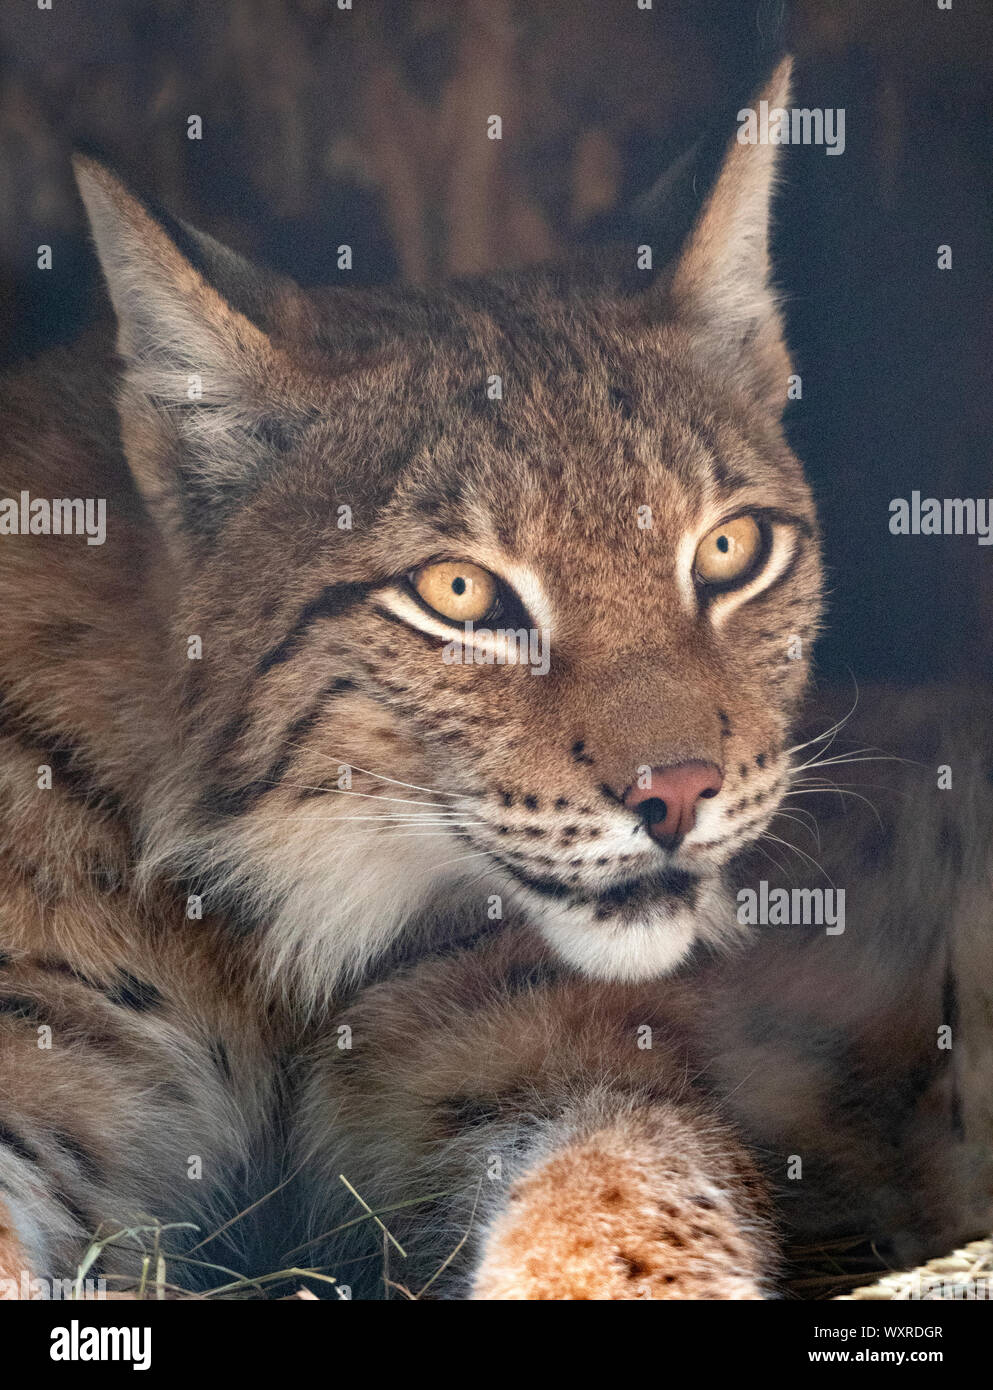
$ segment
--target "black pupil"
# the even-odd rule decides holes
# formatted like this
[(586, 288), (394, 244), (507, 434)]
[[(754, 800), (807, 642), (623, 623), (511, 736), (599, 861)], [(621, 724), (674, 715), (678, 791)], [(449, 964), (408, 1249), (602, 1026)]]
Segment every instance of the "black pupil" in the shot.
[(461, 577), (457, 577), (452, 582), (452, 589), (455, 594), (459, 596), (463, 595), (466, 591), (467, 583), (465, 579)]
[(720, 535), (717, 540), (716, 543), (718, 550), (726, 554), (730, 547), (729, 539), (724, 535)]

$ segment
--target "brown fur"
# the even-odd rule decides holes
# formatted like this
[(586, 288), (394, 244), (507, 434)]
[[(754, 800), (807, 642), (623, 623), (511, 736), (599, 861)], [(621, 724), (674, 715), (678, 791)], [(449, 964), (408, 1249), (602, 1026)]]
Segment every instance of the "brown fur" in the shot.
[[(343, 1170), (385, 1206), (446, 1176), (454, 1196), (429, 1207), (414, 1263), (428, 1278), (442, 1241), (480, 1231), (435, 1291), (476, 1288), (477, 1296), (759, 1296), (776, 1268), (765, 1195), (742, 1142), (776, 1128), (767, 1090), (735, 1072), (718, 1041), (748, 1027), (747, 981), (761, 1019), (767, 976), (744, 965), (668, 989), (657, 978), (707, 946), (741, 935), (726, 880), (792, 787), (792, 736), (820, 612), (820, 570), (813, 502), (780, 426), (787, 358), (767, 269), (774, 148), (734, 146), (683, 255), (647, 288), (632, 268), (574, 267), (461, 283), (440, 294), (304, 292), (252, 268), (199, 232), (162, 225), (102, 167), (81, 160), (78, 173), (117, 318), (116, 355), (107, 331), (25, 368), (5, 386), (0, 494), (108, 499), (107, 544), (33, 534), (0, 537), (0, 808), (0, 1050), (0, 1178), (20, 1261), (64, 1278), (99, 1224), (188, 1219), (210, 1229), (299, 1167), (294, 1186), (265, 1209), (269, 1230), (302, 1238), (332, 1224)], [(503, 577), (554, 643), (551, 670), (444, 663), (446, 631), (414, 605), (406, 575), (435, 557), (468, 558)], [(693, 759), (718, 765), (725, 781), (683, 846), (663, 851), (620, 800), (640, 769)], [(695, 542), (720, 520), (756, 510), (766, 519), (769, 553), (763, 569), (738, 593), (701, 596), (689, 574)], [(842, 1165), (823, 1061), (803, 1051), (807, 1004), (780, 987), (802, 1024), (784, 1037), (796, 1123)], [(368, 973), (491, 929), (491, 899), (501, 898), (504, 924), (494, 944), (369, 988), (351, 1016), (363, 1048), (350, 1058), (336, 1010)], [(854, 1005), (844, 1023), (856, 1047), (894, 1038), (916, 1058), (923, 1044), (899, 1008), (930, 1008), (942, 973), (929, 937), (917, 988), (871, 1022)], [(901, 1115), (927, 1097), (940, 1138), (949, 1077), (926, 1074)], [(491, 1149), (512, 1178), (520, 1218), (477, 1171)], [(658, 1017), (661, 1039), (649, 1053), (632, 1048), (631, 1023)], [(972, 1065), (983, 1075), (982, 994), (972, 990)], [(583, 1256), (573, 1223), (599, 1211), (599, 1241)], [(960, 1217), (929, 1204), (925, 1241)], [(110, 1246), (106, 1266), (124, 1275), (139, 1255)], [(545, 997), (541, 969), (579, 968)], [(706, 1180), (716, 1207), (694, 1221), (690, 1208)], [(530, 1226), (542, 1239), (539, 1274), (521, 1242)], [(907, 1211), (885, 1194), (880, 1207), (900, 1230)], [(875, 1148), (867, 1211), (887, 1166)], [(985, 936), (982, 921), (962, 955), (970, 964)], [(786, 100), (786, 67), (763, 95)], [(833, 1219), (830, 1189), (812, 1225)]]
[(489, 1231), (471, 1294), (476, 1300), (679, 1299), (755, 1299), (764, 1296), (764, 1278), (774, 1258), (765, 1229), (742, 1230), (742, 1209), (746, 1204), (736, 1190), (716, 1200), (693, 1190), (711, 1184), (723, 1155), (706, 1130), (683, 1108), (677, 1111), (626, 1115), (623, 1124), (564, 1147), (517, 1181), (507, 1195), (507, 1206)]
[[(306, 1136), (332, 1113), (343, 1137), (332, 1159), (374, 1205), (426, 1202), (389, 1218), (408, 1252), (407, 1275), (414, 1291), (444, 1265), (443, 1286), (451, 1293), (489, 1279), (490, 1240), (497, 1237), (501, 1270), (507, 1249), (502, 1233), (534, 1232), (529, 1258), (502, 1287), (584, 1289), (599, 1277), (597, 1297), (612, 1296), (621, 1241), (598, 1188), (572, 1183), (552, 1202), (546, 1175), (609, 1164), (626, 1210), (641, 1211), (644, 1173), (651, 1170), (653, 1232), (659, 1204), (683, 1214), (692, 1195), (724, 1193), (740, 1238), (750, 1245), (754, 1286), (768, 1289), (780, 1264), (770, 1240), (770, 1198), (780, 1247), (845, 1238), (870, 1241), (892, 1267), (913, 1262), (987, 1228), (993, 1214), (993, 1129), (988, 1098), (993, 1056), (988, 1020), (993, 999), (988, 886), (993, 880), (993, 792), (985, 772), (993, 754), (990, 696), (937, 689), (910, 698), (868, 689), (844, 729), (847, 748), (888, 750), (843, 766), (835, 780), (786, 804), (815, 809), (821, 842), (787, 821), (775, 823), (787, 840), (766, 842), (769, 854), (793, 844), (815, 862), (791, 855), (778, 869), (761, 847), (736, 867), (735, 883), (817, 887), (829, 878), (848, 892), (846, 930), (836, 937), (815, 926), (763, 927), (748, 947), (641, 986), (602, 986), (571, 977), (528, 932), (507, 931), (446, 959), (430, 961), (366, 992), (340, 1020), (351, 1028), (351, 1051), (320, 1047), (303, 1109)], [(577, 1233), (603, 1232), (587, 1259), (565, 1258), (567, 1212)], [(704, 1239), (685, 1250), (680, 1274), (692, 1286), (708, 1260)], [(837, 700), (818, 709), (808, 733), (823, 732), (846, 708)], [(936, 766), (954, 767), (954, 794), (936, 790)], [(702, 1162), (690, 1193), (675, 1159)], [(743, 1138), (762, 1174), (744, 1182)], [(672, 1139), (671, 1128), (698, 1126), (693, 1142)], [(938, 1049), (938, 1028), (952, 1027), (952, 1048)], [(639, 1240), (645, 1224), (639, 1219), (625, 1233)]]

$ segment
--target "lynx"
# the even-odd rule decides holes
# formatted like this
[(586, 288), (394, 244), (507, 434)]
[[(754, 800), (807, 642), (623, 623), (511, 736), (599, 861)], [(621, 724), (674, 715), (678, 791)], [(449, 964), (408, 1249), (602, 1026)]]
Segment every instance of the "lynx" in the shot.
[[(390, 1286), (359, 1278), (355, 1197), (396, 1214), (411, 1249), (402, 1281), (427, 1296), (491, 1298), (760, 1298), (777, 1291), (785, 1240), (850, 1222), (908, 1258), (988, 1222), (989, 788), (989, 711), (981, 696), (939, 695), (948, 744), (926, 756), (956, 765), (955, 793), (934, 792), (931, 775), (885, 801), (882, 848), (871, 822), (835, 816), (834, 874), (862, 894), (844, 933), (747, 928), (737, 920), (735, 886), (780, 873), (759, 857), (763, 836), (843, 726), (835, 712), (797, 732), (823, 600), (812, 495), (780, 425), (790, 367), (768, 263), (775, 146), (734, 143), (681, 254), (648, 285), (634, 259), (480, 278), (437, 291), (303, 291), (141, 203), (101, 164), (80, 158), (76, 170), (117, 323), (25, 367), (5, 384), (0, 493), (106, 503), (105, 539), (22, 530), (1, 536), (0, 1276), (72, 1277), (95, 1234), (104, 1242), (97, 1272), (127, 1288), (141, 1258), (137, 1227), (192, 1223), (163, 1237), (175, 1285), (209, 1285), (201, 1260), (259, 1273), (308, 1260), (361, 1293)], [(880, 708), (885, 747), (913, 753), (933, 715)], [(778, 106), (789, 98), (785, 64), (761, 95)], [(548, 666), (532, 662), (533, 634), (548, 634)]]

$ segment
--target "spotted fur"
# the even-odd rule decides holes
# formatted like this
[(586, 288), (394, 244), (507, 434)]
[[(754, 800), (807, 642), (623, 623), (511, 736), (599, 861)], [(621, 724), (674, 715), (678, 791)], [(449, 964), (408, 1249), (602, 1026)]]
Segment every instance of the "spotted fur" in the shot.
[[(767, 259), (774, 148), (734, 146), (681, 256), (646, 286), (632, 261), (481, 279), (442, 291), (307, 292), (257, 271), (204, 235), (156, 218), (102, 167), (82, 159), (77, 170), (118, 326), (24, 368), (5, 385), (1, 495), (108, 499), (107, 544), (29, 534), (0, 537), (0, 835), (0, 1257), (64, 1278), (96, 1229), (163, 1220), (223, 1227), (243, 1248), (268, 1231), (267, 1267), (281, 1235), (318, 1235), (348, 1167), (387, 1204), (416, 1177), (449, 1172), (458, 1196), (430, 1208), (424, 1238), (472, 1226), (473, 1164), (452, 1157), (495, 1142), (513, 1182), (506, 1202), (486, 1200), (477, 1267), (451, 1262), (452, 1286), (488, 1297), (763, 1296), (777, 1261), (767, 1198), (747, 1147), (749, 1129), (722, 1091), (685, 1085), (687, 1057), (715, 1050), (682, 1025), (625, 1080), (613, 1013), (682, 1007), (657, 980), (699, 951), (742, 937), (730, 895), (736, 858), (763, 834), (792, 783), (794, 735), (821, 607), (817, 530), (810, 493), (780, 426), (788, 365)], [(407, 573), (440, 556), (468, 557), (503, 577), (533, 625), (552, 632), (552, 668), (444, 663), (449, 630), (415, 606)], [(725, 780), (680, 846), (663, 850), (623, 802), (638, 768), (712, 762)], [(743, 589), (708, 599), (690, 577), (696, 541), (716, 523), (746, 509), (765, 518), (769, 562)], [(547, 1245), (579, 1252), (573, 1222), (598, 1201), (611, 1208), (581, 1266), (538, 1269), (522, 1247), (540, 1209)], [(343, 1002), (364, 980), (402, 971), (358, 1003), (362, 1050), (340, 1048)], [(507, 939), (411, 976), (404, 963), (484, 933)], [(289, 1176), (262, 1221), (226, 1221)], [(403, 1063), (420, 1009), (432, 1058)], [(125, 1274), (138, 1260), (128, 1241), (105, 1250), (105, 1267)], [(788, 73), (781, 68), (764, 96), (784, 100)]]
[[(300, 1140), (322, 1162), (316, 1138), (330, 1113), (341, 1134), (322, 1188), (332, 1194), (332, 1161), (373, 1204), (391, 1208), (390, 1226), (408, 1253), (402, 1269), (410, 1291), (487, 1298), (765, 1298), (784, 1286), (792, 1250), (826, 1242), (873, 1251), (883, 1267), (903, 1268), (988, 1228), (993, 1217), (993, 1066), (990, 886), (993, 882), (993, 706), (988, 693), (936, 689), (909, 696), (868, 689), (844, 726), (845, 764), (808, 794), (801, 775), (786, 808), (811, 807), (820, 839), (785, 814), (774, 821), (777, 836), (734, 863), (732, 884), (815, 888), (829, 881), (848, 892), (845, 932), (830, 936), (818, 925), (765, 926), (747, 946), (697, 961), (663, 981), (610, 986), (582, 980), (560, 965), (530, 929), (514, 929), (417, 966), (365, 992), (342, 1017), (352, 1045), (319, 1044), (302, 1104)], [(810, 735), (828, 731), (847, 711), (838, 699), (812, 710)], [(379, 1263), (375, 1239), (353, 1230), (351, 1257)], [(319, 1230), (344, 1220), (347, 1207), (329, 1199)], [(953, 767), (953, 788), (938, 789), (938, 768)]]

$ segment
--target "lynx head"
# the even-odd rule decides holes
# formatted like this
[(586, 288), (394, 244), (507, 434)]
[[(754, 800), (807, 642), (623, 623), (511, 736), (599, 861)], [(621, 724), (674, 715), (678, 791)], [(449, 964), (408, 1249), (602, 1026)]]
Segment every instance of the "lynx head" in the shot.
[[(283, 964), (294, 962), (317, 990), (363, 964), (433, 912), (484, 925), (491, 893), (534, 922), (565, 960), (596, 977), (633, 979), (670, 970), (695, 942), (735, 928), (720, 887), (722, 867), (767, 826), (785, 786), (788, 737), (821, 607), (818, 547), (810, 493), (779, 424), (790, 370), (769, 275), (768, 227), (776, 148), (734, 144), (681, 255), (647, 288), (559, 270), (482, 278), (441, 291), (308, 292), (257, 271), (207, 237), (157, 220), (99, 165), (81, 160), (78, 175), (119, 324), (121, 430), (130, 467), (164, 541), (175, 614), (169, 665), (182, 696), (182, 739), (172, 767), (150, 769), (145, 835), (150, 864), (179, 863), (215, 893), (237, 891)], [(786, 64), (762, 95), (774, 105), (787, 100)], [(201, 636), (203, 660), (187, 661), (189, 635)]]

